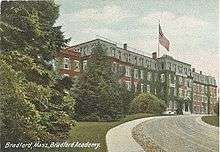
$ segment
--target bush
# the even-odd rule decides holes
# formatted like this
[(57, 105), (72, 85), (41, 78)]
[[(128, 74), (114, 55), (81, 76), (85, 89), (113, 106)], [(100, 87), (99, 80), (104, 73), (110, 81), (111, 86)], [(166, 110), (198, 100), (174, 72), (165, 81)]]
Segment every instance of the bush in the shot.
[(149, 113), (158, 114), (162, 113), (165, 109), (166, 108), (165, 103), (164, 101), (159, 99), (155, 96), (151, 94), (147, 93), (142, 93), (140, 94), (136, 97), (134, 99), (131, 104), (130, 108), (130, 112), (133, 113)]
[(218, 117), (219, 115), (219, 102), (217, 102), (214, 107), (214, 111), (216, 115), (217, 114)]

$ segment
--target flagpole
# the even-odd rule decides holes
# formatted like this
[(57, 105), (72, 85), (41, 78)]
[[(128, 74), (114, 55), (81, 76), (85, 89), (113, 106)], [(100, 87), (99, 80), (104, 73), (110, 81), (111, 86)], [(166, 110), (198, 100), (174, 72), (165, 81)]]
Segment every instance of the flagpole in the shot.
[(160, 56), (160, 50), (159, 37), (159, 28), (160, 20), (158, 20), (159, 24), (158, 25), (158, 59)]

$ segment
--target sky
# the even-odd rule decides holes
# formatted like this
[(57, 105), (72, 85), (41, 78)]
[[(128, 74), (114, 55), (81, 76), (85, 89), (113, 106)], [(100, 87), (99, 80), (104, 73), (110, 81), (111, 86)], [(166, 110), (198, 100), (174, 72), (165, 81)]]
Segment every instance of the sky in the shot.
[(99, 35), (120, 43), (126, 43), (131, 47), (141, 50), (139, 53), (150, 56), (152, 52), (157, 51), (158, 41), (158, 27), (159, 19), (164, 35), (170, 40), (170, 52), (166, 51), (161, 45), (160, 48), (161, 55), (165, 54), (170, 55), (179, 60), (190, 64), (195, 68), (198, 73), (201, 70), (205, 74), (215, 76), (218, 82), (219, 72), (219, 23), (219, 7), (218, 0), (82, 0), (59, 0), (54, 1), (60, 6), (60, 15), (55, 25), (62, 25), (62, 30), (67, 38), (71, 37), (71, 41), (69, 45), (74, 45), (94, 39)]

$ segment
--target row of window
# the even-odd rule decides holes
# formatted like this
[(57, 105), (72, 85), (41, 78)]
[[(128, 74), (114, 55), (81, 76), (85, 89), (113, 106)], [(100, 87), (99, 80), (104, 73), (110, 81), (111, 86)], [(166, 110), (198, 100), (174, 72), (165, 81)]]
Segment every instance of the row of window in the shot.
[(74, 67), (71, 67), (71, 64), (69, 58), (64, 58), (63, 61), (63, 69), (67, 69), (68, 70), (72, 68), (75, 69), (79, 70), (80, 66), (79, 61), (78, 60), (74, 60), (72, 65), (74, 65)]
[(194, 101), (201, 102), (208, 102), (208, 97), (206, 96), (202, 96), (204, 95), (200, 96), (194, 95), (193, 98)]
[[(74, 60), (72, 65), (74, 65), (74, 67), (71, 67), (71, 64), (69, 58), (63, 58), (63, 69), (65, 69), (70, 70), (71, 68), (77, 70), (81, 69), (80, 68), (80, 62), (78, 60)], [(83, 63), (82, 67), (83, 65), (83, 70), (85, 70), (87, 65), (87, 60), (84, 60)]]
[(196, 73), (196, 74), (193, 75), (193, 80), (201, 83), (208, 84), (216, 85), (216, 80), (213, 78), (208, 77), (204, 75), (201, 75)]
[(186, 67), (183, 67), (183, 65), (171, 64), (171, 62), (166, 62), (168, 63), (162, 62), (161, 65), (162, 70), (164, 70), (164, 69), (176, 72), (180, 74), (191, 75), (191, 69)]
[[(125, 81), (128, 90), (131, 91), (132, 85), (131, 81)], [(134, 91), (137, 92), (138, 89), (138, 83), (137, 82), (134, 82)], [(144, 84), (142, 83), (140, 84), (140, 88), (142, 93), (144, 91)], [(146, 85), (146, 90), (147, 92), (150, 92), (150, 90), (151, 89), (149, 84), (148, 85)], [(156, 90), (156, 89), (155, 89)], [(156, 92), (156, 91), (155, 92)]]

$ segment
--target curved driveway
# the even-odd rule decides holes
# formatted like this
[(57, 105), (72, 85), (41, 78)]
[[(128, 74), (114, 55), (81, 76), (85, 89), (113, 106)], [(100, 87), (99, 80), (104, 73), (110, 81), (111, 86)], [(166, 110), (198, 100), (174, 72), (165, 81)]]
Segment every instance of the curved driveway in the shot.
[(133, 128), (132, 134), (136, 141), (142, 146), (145, 151), (155, 151), (178, 152), (218, 152), (219, 134), (218, 127), (208, 125), (201, 120), (201, 116), (195, 115), (188, 115), (186, 116), (178, 116), (162, 117), (158, 119), (152, 119), (144, 122), (140, 124)]

